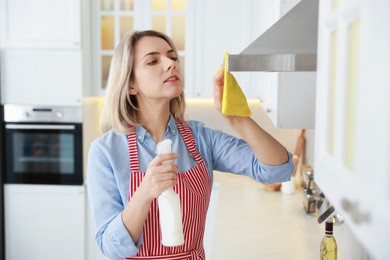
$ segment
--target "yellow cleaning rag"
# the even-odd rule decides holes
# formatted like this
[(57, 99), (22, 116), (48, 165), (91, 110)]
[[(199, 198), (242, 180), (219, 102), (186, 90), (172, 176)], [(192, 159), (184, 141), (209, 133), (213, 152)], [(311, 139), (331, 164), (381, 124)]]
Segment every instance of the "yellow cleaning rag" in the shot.
[(251, 110), (250, 110), (245, 96), (235, 78), (228, 70), (228, 52), (224, 52), (224, 85), (222, 101), (222, 115), (234, 115), (243, 117), (247, 117), (251, 116)]

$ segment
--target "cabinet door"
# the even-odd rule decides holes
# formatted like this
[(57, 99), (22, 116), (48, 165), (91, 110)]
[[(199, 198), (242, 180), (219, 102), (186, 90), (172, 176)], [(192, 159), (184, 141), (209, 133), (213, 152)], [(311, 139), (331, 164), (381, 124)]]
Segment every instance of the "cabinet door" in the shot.
[(315, 104), (316, 82), (316, 72), (276, 72), (274, 73), (267, 73), (268, 80), (265, 86), (268, 88), (266, 92), (261, 92), (261, 102), (263, 108), (273, 123), (275, 127), (289, 129), (313, 129), (315, 124)]
[(378, 0), (364, 0), (360, 1), (321, 1), (319, 28), (319, 53), (316, 119), (315, 175), (317, 183), (335, 207), (345, 218), (348, 225), (374, 259), (387, 259), (390, 254), (388, 243), (390, 231), (390, 164), (389, 160), (390, 148), (390, 90), (389, 86), (390, 78), (388, 67), (390, 56), (390, 19), (388, 13), (390, 2)]
[(5, 223), (6, 227), (5, 236), (6, 259), (18, 259), (47, 260), (56, 259), (60, 260), (79, 259), (85, 259), (85, 186), (53, 185), (20, 185), (6, 184), (4, 188), (4, 201)]
[(2, 48), (50, 48), (77, 49), (81, 48), (80, 40), (81, 26), (80, 0), (0, 0), (0, 36)]
[(188, 4), (193, 1), (185, 0), (123, 0), (119, 1), (105, 0), (93, 2), (93, 21), (94, 19), (93, 42), (93, 75), (94, 95), (104, 95), (107, 83), (111, 59), (114, 53), (115, 48), (126, 34), (134, 31), (152, 29), (165, 33), (172, 38), (179, 52), (179, 58), (183, 68), (183, 73), (190, 70), (187, 66), (187, 35), (189, 35), (187, 30), (188, 24), (186, 19)]
[[(252, 34), (253, 18), (253, 1), (249, 0), (241, 1), (235, 1), (218, 0), (214, 1), (195, 1), (193, 15), (196, 22), (193, 26), (194, 42), (194, 46), (193, 61), (195, 65), (192, 72), (194, 76), (192, 81), (186, 83), (186, 97), (195, 98), (213, 98), (213, 84), (212, 80), (218, 69), (222, 65), (224, 52), (228, 52), (232, 54), (239, 54), (253, 39)], [(250, 92), (254, 87), (250, 82), (250, 73), (234, 72), (234, 75), (247, 97), (252, 97), (255, 95)]]
[(277, 84), (270, 86), (271, 90), (273, 93), (270, 98), (273, 105), (267, 112), (271, 115), (271, 119), (276, 127), (281, 128), (298, 129), (302, 128), (309, 129), (314, 129), (315, 112), (316, 72), (287, 72), (285, 73), (278, 73)]
[(58, 105), (81, 105), (82, 93), (82, 51), (36, 50), (32, 51), (28, 50), (3, 50), (1, 53), (1, 62), (0, 67), (1, 71), (2, 103), (19, 104)]

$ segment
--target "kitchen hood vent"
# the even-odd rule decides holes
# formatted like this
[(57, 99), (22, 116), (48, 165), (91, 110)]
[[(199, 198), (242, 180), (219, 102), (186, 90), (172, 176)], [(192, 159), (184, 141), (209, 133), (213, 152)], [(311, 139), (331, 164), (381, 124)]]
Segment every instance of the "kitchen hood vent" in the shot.
[(229, 55), (229, 62), (228, 60), (229, 71), (257, 71), (280, 72), (303, 71), (316, 71), (317, 59), (317, 44), (319, 0), (302, 0), (245, 49), (238, 55)]

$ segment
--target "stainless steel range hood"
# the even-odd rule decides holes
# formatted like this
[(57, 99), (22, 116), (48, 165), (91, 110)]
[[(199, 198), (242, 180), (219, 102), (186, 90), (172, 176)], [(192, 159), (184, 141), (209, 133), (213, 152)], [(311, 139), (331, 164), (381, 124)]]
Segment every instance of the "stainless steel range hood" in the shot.
[(265, 32), (246, 48), (238, 55), (229, 55), (228, 66), (229, 64), (229, 71), (259, 71), (280, 72), (303, 71), (316, 71), (317, 57), (318, 12), (319, 0), (302, 0)]

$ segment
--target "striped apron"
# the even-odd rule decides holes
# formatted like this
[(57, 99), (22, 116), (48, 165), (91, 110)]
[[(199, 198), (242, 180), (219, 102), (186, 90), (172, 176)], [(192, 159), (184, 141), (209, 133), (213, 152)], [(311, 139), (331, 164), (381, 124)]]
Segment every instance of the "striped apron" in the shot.
[[(209, 203), (212, 186), (210, 175), (205, 163), (196, 148), (196, 144), (191, 131), (187, 123), (182, 123), (176, 122), (179, 132), (183, 138), (189, 152), (196, 162), (196, 166), (183, 173), (178, 173), (177, 183), (173, 188), (180, 198), (184, 238), (184, 244), (180, 246), (166, 247), (161, 244), (161, 235), (159, 219), (159, 212), (157, 199), (153, 200), (152, 204), (143, 228), (143, 243), (139, 248), (136, 257), (126, 258), (127, 259), (165, 259), (192, 260), (205, 259), (205, 254), (203, 244), (203, 240), (207, 211)], [(145, 173), (139, 171), (138, 156), (136, 138), (136, 133), (128, 134), (128, 142), (130, 157), (131, 172), (129, 190), (129, 201), (137, 188), (141, 183)]]

